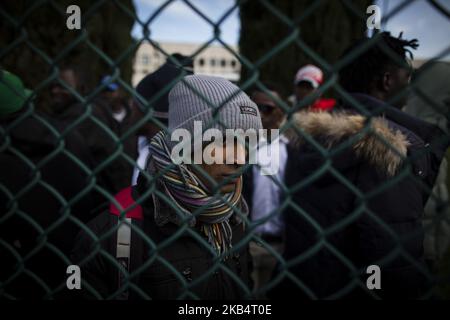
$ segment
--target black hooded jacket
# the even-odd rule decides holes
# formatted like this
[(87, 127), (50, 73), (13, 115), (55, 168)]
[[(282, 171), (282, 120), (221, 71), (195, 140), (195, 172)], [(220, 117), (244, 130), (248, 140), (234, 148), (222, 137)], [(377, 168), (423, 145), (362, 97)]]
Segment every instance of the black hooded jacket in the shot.
[[(53, 114), (53, 117), (67, 127), (74, 126), (72, 131), (76, 131), (83, 141), (82, 143), (87, 147), (96, 172), (96, 178), (97, 184), (112, 196), (119, 191), (129, 185), (132, 175), (133, 165), (127, 160), (127, 156), (133, 159), (136, 157), (136, 150), (127, 154), (129, 149), (128, 145), (137, 143), (134, 135), (130, 135), (129, 139), (121, 140), (123, 133), (119, 125), (112, 116), (112, 112), (108, 105), (95, 103), (91, 105), (92, 109), (91, 113), (88, 112), (88, 105), (84, 105), (79, 103), (74, 103), (58, 113)], [(108, 202), (104, 197), (103, 201)]]
[(89, 154), (80, 136), (73, 132), (62, 135), (64, 127), (57, 122), (39, 114), (20, 114), (16, 117), (2, 120), (0, 126), (2, 132), (1, 143), (4, 147), (0, 152), (0, 240), (2, 244), (0, 248), (0, 281), (3, 285), (0, 298), (31, 298), (56, 297), (51, 292), (61, 284), (65, 282), (67, 264), (74, 238), (79, 231), (79, 227), (74, 221), (86, 222), (92, 219), (91, 212), (100, 202), (90, 193), (92, 162)]
[[(282, 297), (283, 293), (293, 291), (306, 298), (325, 298), (377, 296), (383, 298), (417, 298), (426, 295), (433, 280), (423, 260), (423, 235), (422, 219), (423, 209), (436, 178), (440, 163), (448, 146), (448, 138), (438, 127), (410, 116), (378, 100), (364, 94), (353, 94), (354, 98), (365, 108), (366, 114), (353, 107), (342, 105), (331, 113), (302, 112), (294, 116), (295, 129), (291, 129), (288, 163), (286, 170), (286, 182), (293, 194), (285, 199), (292, 202), (286, 212), (286, 248), (284, 257), (290, 265), (289, 269), (299, 282), (295, 282), (282, 276), (280, 268), (273, 277), (283, 279), (272, 293), (272, 297)], [(366, 288), (367, 268), (371, 265), (378, 265), (381, 271), (381, 290), (370, 290)], [(305, 138), (295, 130), (300, 129), (315, 141), (316, 145)]]

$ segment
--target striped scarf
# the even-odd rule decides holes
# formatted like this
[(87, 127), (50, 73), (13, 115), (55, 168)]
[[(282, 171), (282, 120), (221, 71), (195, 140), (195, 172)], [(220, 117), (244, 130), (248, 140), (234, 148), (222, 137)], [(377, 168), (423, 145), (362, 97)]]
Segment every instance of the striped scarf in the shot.
[(232, 245), (232, 233), (229, 219), (233, 213), (233, 207), (237, 205), (241, 199), (242, 183), (242, 176), (238, 181), (236, 188), (234, 192), (220, 195), (210, 195), (205, 186), (197, 176), (188, 166), (184, 164), (176, 165), (172, 162), (169, 149), (166, 142), (166, 137), (165, 132), (161, 131), (153, 137), (150, 143), (151, 156), (150, 165), (159, 176), (158, 183), (166, 194), (179, 210), (177, 214), (170, 216), (168, 220), (178, 225), (180, 225), (184, 219), (180, 219), (180, 212), (182, 218), (187, 218), (191, 226), (195, 225), (197, 218), (201, 223), (200, 228), (218, 255), (226, 254)]

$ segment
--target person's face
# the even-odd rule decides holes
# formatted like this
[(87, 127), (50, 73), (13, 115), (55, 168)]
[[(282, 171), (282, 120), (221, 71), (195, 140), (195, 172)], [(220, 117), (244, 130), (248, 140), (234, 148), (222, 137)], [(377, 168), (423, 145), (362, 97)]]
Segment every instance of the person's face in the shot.
[[(58, 109), (69, 106), (71, 104), (76, 100), (74, 96), (64, 87), (58, 82), (55, 82), (51, 87), (50, 91), (52, 102), (54, 108)], [(77, 90), (77, 85), (78, 87), (76, 76), (73, 70), (67, 69), (69, 70), (61, 70), (59, 75), (59, 79), (64, 82), (75, 90)]]
[(216, 184), (222, 184), (219, 190), (222, 193), (229, 193), (235, 191), (236, 185), (242, 174), (240, 169), (245, 163), (246, 152), (245, 147), (241, 144), (236, 142), (232, 144), (221, 143), (217, 144), (213, 143), (209, 144), (211, 156), (216, 158), (218, 163), (207, 164), (204, 160), (198, 166), (214, 181), (210, 181), (202, 172), (198, 172), (197, 175), (209, 190), (213, 190)]
[(102, 94), (106, 100), (107, 99), (109, 101), (113, 101), (120, 98), (120, 94), (118, 90), (114, 90), (116, 91), (104, 91)]
[(411, 76), (411, 71), (407, 69), (403, 68), (393, 68), (390, 72), (385, 73), (384, 80), (384, 87), (387, 93), (387, 98), (388, 100), (392, 99), (392, 105), (400, 109), (404, 107), (407, 103), (408, 95), (407, 90), (410, 82)]
[(300, 81), (294, 88), (294, 92), (296, 99), (297, 103), (298, 102), (304, 99), (308, 96), (312, 94), (316, 91), (312, 85), (312, 84), (306, 81)]
[(118, 111), (122, 109), (123, 107), (122, 93), (121, 93), (120, 89), (116, 89), (118, 90), (110, 91), (106, 91), (102, 93), (102, 95), (109, 104), (113, 110), (114, 111)]
[[(277, 106), (277, 104), (271, 99), (269, 95), (263, 92), (256, 91), (252, 95), (252, 99), (257, 105), (260, 112), (263, 128), (268, 130), (273, 129), (278, 129), (280, 126), (284, 116), (283, 110)], [(280, 99), (279, 95), (275, 92), (271, 90), (271, 94), (279, 99)]]

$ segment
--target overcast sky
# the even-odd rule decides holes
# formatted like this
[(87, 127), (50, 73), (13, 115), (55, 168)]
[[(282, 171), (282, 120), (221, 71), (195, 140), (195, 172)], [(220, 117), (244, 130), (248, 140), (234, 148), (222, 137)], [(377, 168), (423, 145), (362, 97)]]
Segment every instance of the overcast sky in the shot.
[[(388, 20), (383, 29), (391, 31), (396, 36), (400, 31), (404, 31), (404, 38), (419, 38), (420, 46), (414, 55), (419, 58), (430, 58), (450, 47), (450, 20), (436, 10), (425, 0), (407, 0), (410, 4), (403, 10)], [(160, 41), (203, 43), (213, 38), (213, 29), (211, 25), (190, 8), (181, 0), (175, 0), (166, 7), (151, 23), (151, 38)], [(235, 0), (191, 0), (190, 2), (212, 21), (218, 21), (235, 4)], [(221, 39), (231, 45), (237, 45), (239, 37), (240, 24), (238, 11), (236, 7), (221, 25)], [(165, 0), (134, 0), (138, 16), (142, 21), (146, 21), (162, 5), (168, 1)], [(405, 0), (378, 0), (377, 3), (380, 7), (384, 16)], [(139, 39), (142, 35), (142, 28), (139, 24), (135, 24), (132, 34)], [(437, 1), (450, 12), (450, 0), (439, 0)]]

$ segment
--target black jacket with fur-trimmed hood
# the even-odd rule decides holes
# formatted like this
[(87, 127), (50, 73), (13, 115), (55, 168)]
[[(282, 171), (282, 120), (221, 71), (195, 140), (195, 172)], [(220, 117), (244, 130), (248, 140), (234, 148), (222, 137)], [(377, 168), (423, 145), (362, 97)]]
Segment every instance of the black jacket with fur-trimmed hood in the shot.
[[(432, 279), (423, 259), (423, 237), (422, 217), (424, 205), (435, 180), (441, 160), (448, 145), (448, 139), (438, 127), (412, 117), (395, 108), (369, 96), (361, 94), (351, 95), (367, 113), (360, 111), (355, 107), (342, 106), (331, 113), (301, 112), (294, 115), (294, 126), (287, 132), (290, 140), (288, 163), (286, 170), (286, 183), (291, 192), (285, 200), (292, 202), (286, 212), (286, 247), (284, 256), (295, 279), (286, 277), (286, 273), (276, 272), (273, 278), (282, 280), (274, 289), (272, 295), (280, 298), (286, 292), (298, 291), (300, 295), (311, 298), (326, 298), (376, 296), (383, 298), (417, 298), (427, 294)], [(368, 291), (366, 285), (368, 277), (367, 268), (371, 265), (379, 265), (381, 273), (381, 289)]]

